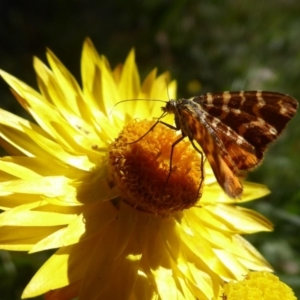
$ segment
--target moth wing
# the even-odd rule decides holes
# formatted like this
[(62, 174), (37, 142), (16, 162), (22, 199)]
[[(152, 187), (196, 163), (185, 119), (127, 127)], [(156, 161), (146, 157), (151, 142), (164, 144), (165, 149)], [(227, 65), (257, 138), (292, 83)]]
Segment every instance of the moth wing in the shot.
[(234, 130), (220, 122), (214, 126), (212, 122), (206, 125), (211, 127), (214, 133), (214, 138), (219, 140), (220, 146), (221, 148), (225, 148), (229, 156), (239, 171), (247, 171), (252, 169), (260, 163), (262, 159), (258, 157), (255, 147), (253, 146), (246, 140), (241, 136), (237, 134)]
[(219, 184), (226, 193), (226, 194), (232, 198), (237, 198), (242, 194), (243, 188), (241, 183), (236, 175), (238, 171), (234, 163), (231, 159), (229, 154), (225, 148), (224, 148), (212, 130), (206, 123), (204, 120), (200, 120), (188, 112), (183, 110), (181, 116), (183, 118), (191, 133), (190, 139), (196, 140), (201, 147), (205, 155), (211, 166), (217, 180)]
[[(193, 101), (200, 105), (203, 111), (208, 113), (208, 122), (211, 118), (215, 118), (221, 122), (217, 125), (218, 129), (216, 133), (222, 141), (229, 154), (237, 157), (236, 162), (239, 169), (247, 171), (258, 165), (262, 161), (264, 153), (269, 144), (276, 140), (291, 118), (295, 115), (299, 103), (292, 97), (280, 93), (264, 91), (240, 91), (236, 92), (232, 92), (226, 92), (208, 93), (194, 98)], [(214, 125), (212, 121), (208, 123)]]

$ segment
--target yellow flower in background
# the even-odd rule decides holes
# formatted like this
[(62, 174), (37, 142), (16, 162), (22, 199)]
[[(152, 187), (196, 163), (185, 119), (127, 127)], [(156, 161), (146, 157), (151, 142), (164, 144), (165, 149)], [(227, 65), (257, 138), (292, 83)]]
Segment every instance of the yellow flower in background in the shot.
[[(272, 230), (272, 224), (258, 213), (235, 205), (236, 201), (228, 198), (218, 185), (209, 166), (205, 164), (205, 174), (201, 175), (200, 157), (187, 140), (176, 145), (172, 158), (173, 167), (171, 175), (169, 171), (171, 147), (177, 137), (177, 133), (159, 123), (152, 131), (148, 131), (154, 124), (153, 118), (161, 116), (160, 103), (156, 101), (136, 101), (118, 102), (128, 99), (155, 99), (168, 100), (167, 89), (171, 98), (176, 98), (176, 81), (169, 82), (168, 72), (157, 76), (154, 69), (141, 84), (133, 52), (130, 52), (124, 64), (112, 69), (104, 56), (99, 56), (88, 38), (84, 44), (81, 63), (82, 88), (52, 52), (46, 52), (50, 69), (35, 57), (34, 62), (40, 93), (34, 90), (14, 77), (1, 70), (1, 76), (11, 86), (14, 96), (37, 122), (33, 123), (0, 109), (0, 126), (1, 144), (11, 156), (0, 158), (0, 208), (5, 211), (0, 216), (0, 249), (35, 252), (50, 249), (58, 249), (32, 278), (23, 293), (23, 299), (46, 293), (46, 299), (138, 299), (210, 299), (218, 294), (224, 281), (239, 280), (250, 270), (272, 271), (265, 259), (240, 235)], [(243, 198), (238, 202), (246, 202), (266, 195), (268, 191), (264, 186), (245, 182)], [(206, 177), (199, 194), (200, 179), (202, 175)], [(172, 116), (163, 119), (172, 125)]]
[(255, 299), (264, 300), (297, 300), (291, 288), (284, 283), (280, 281), (278, 277), (273, 274), (266, 272), (251, 272), (247, 274), (243, 280), (237, 282), (233, 282), (225, 283), (222, 289), (219, 297), (213, 299), (232, 300), (251, 300)]

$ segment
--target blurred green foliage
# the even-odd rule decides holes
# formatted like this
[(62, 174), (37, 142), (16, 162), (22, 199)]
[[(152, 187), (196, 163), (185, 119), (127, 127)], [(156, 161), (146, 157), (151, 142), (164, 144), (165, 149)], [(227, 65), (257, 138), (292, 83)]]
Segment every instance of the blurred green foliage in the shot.
[[(245, 0), (202, 1), (174, 0), (148, 0), (84, 1), (50, 0), (12, 1), (2, 0), (0, 12), (0, 67), (36, 88), (35, 76), (32, 66), (32, 55), (45, 59), (45, 47), (49, 47), (65, 64), (80, 82), (80, 54), (84, 37), (90, 36), (99, 52), (107, 56), (113, 66), (124, 60), (130, 49), (135, 46), (140, 73), (144, 75), (156, 66), (162, 71), (169, 70), (178, 81), (178, 97), (190, 97), (197, 93), (227, 90), (271, 90), (290, 94), (300, 100), (300, 1), (294, 0), (253, 1)], [(273, 145), (267, 155), (262, 167), (249, 175), (250, 180), (267, 184), (273, 194), (249, 206), (269, 217), (275, 225), (275, 232), (250, 236), (249, 240), (260, 250), (275, 269), (277, 275), (291, 286), (299, 297), (300, 291), (300, 139), (299, 113), (291, 122), (279, 141)], [(22, 290), (35, 272), (46, 258), (45, 254), (32, 255), (1, 252), (0, 269), (0, 300), (19, 299)], [(19, 115), (28, 117), (10, 94), (6, 85), (0, 81), (0, 106)]]

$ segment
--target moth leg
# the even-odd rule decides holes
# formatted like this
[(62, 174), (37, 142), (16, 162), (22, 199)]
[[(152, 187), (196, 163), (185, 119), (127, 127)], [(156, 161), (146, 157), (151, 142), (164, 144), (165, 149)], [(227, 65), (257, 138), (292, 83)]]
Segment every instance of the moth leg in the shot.
[(171, 175), (172, 170), (172, 166), (173, 154), (175, 146), (183, 140), (186, 136), (183, 136), (183, 135), (172, 144), (171, 149), (169, 165), (169, 172), (166, 180), (162, 190), (161, 195), (163, 195), (163, 194), (168, 182)]
[[(199, 186), (197, 192), (196, 199), (199, 197), (201, 197), (200, 192), (204, 179), (204, 164), (205, 160), (203, 152), (199, 149), (197, 148), (192, 139), (190, 139), (190, 141), (194, 149), (200, 154), (201, 162), (201, 167), (200, 165), (201, 171), (201, 176)], [(173, 152), (176, 145), (186, 137), (186, 135), (182, 135), (182, 137), (181, 137), (172, 144), (171, 149), (170, 159), (169, 166), (169, 171), (168, 176), (166, 180), (163, 188), (162, 193), (163, 194), (165, 188), (171, 175), (172, 170), (172, 166)], [(174, 126), (169, 124), (162, 121), (159, 122), (171, 129), (176, 130), (180, 130), (180, 128)]]
[(165, 122), (159, 120), (158, 119), (157, 124), (158, 122), (171, 129), (177, 131), (181, 129), (178, 127), (176, 127)]
[[(162, 190), (161, 195), (162, 196), (171, 175), (172, 170), (172, 166), (173, 154), (175, 146), (186, 137), (186, 135), (182, 135), (179, 139), (174, 142), (171, 147), (170, 159), (169, 166), (169, 172), (166, 180)], [(127, 144), (132, 144), (137, 142), (141, 140), (151, 131), (155, 128), (158, 123), (160, 123), (169, 128), (176, 131), (180, 130), (180, 128), (169, 124), (162, 121), (161, 122), (160, 117), (150, 128), (146, 133), (141, 136), (141, 137), (134, 141)], [(198, 196), (201, 186), (203, 179), (201, 179), (201, 182), (198, 190), (197, 195)], [(203, 156), (201, 152), (201, 158), (203, 161)], [(197, 150), (194, 145), (194, 147), (198, 152), (201, 150)]]
[(200, 164), (201, 172), (201, 176), (199, 185), (197, 193), (197, 198), (202, 196), (202, 194), (200, 194), (200, 190), (203, 183), (205, 177), (204, 176), (204, 166), (205, 160), (203, 152), (199, 149), (197, 148), (193, 141), (193, 139), (190, 139), (190, 141), (194, 149), (200, 154), (201, 160), (201, 166)]

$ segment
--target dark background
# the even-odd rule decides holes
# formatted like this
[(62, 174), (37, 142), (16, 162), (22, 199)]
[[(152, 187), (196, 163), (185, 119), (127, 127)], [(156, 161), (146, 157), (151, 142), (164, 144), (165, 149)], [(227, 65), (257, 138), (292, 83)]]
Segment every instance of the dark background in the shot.
[[(91, 1), (77, 0), (73, 1), (55, 0), (8, 1), (0, 0), (0, 67), (36, 88), (35, 76), (32, 65), (32, 57), (36, 55), (45, 61), (45, 48), (49, 47), (64, 63), (80, 82), (80, 56), (84, 38), (89, 36), (100, 53), (106, 55), (113, 66), (123, 61), (131, 48), (135, 47), (140, 73), (144, 76), (156, 65), (161, 72), (169, 69), (178, 82), (178, 97), (190, 97), (196, 94), (211, 91), (234, 90), (272, 90), (293, 95), (296, 99), (300, 99), (300, 1), (294, 0), (251, 1), (239, 0), (208, 1), (158, 0), (129, 0)], [(272, 192), (270, 196), (251, 204), (251, 207), (263, 213), (275, 223), (275, 231), (271, 233), (263, 233), (248, 237), (250, 241), (257, 247), (274, 267), (277, 275), (291, 286), (299, 298), (300, 294), (300, 144), (299, 113), (291, 122), (279, 141), (271, 147), (262, 166), (248, 176), (248, 179), (268, 185)], [(19, 299), (21, 291), (42, 263), (47, 257), (47, 253), (29, 255), (22, 253), (1, 251), (0, 256), (0, 300)], [(0, 81), (0, 106), (19, 115), (26, 116), (10, 93), (5, 83)]]

